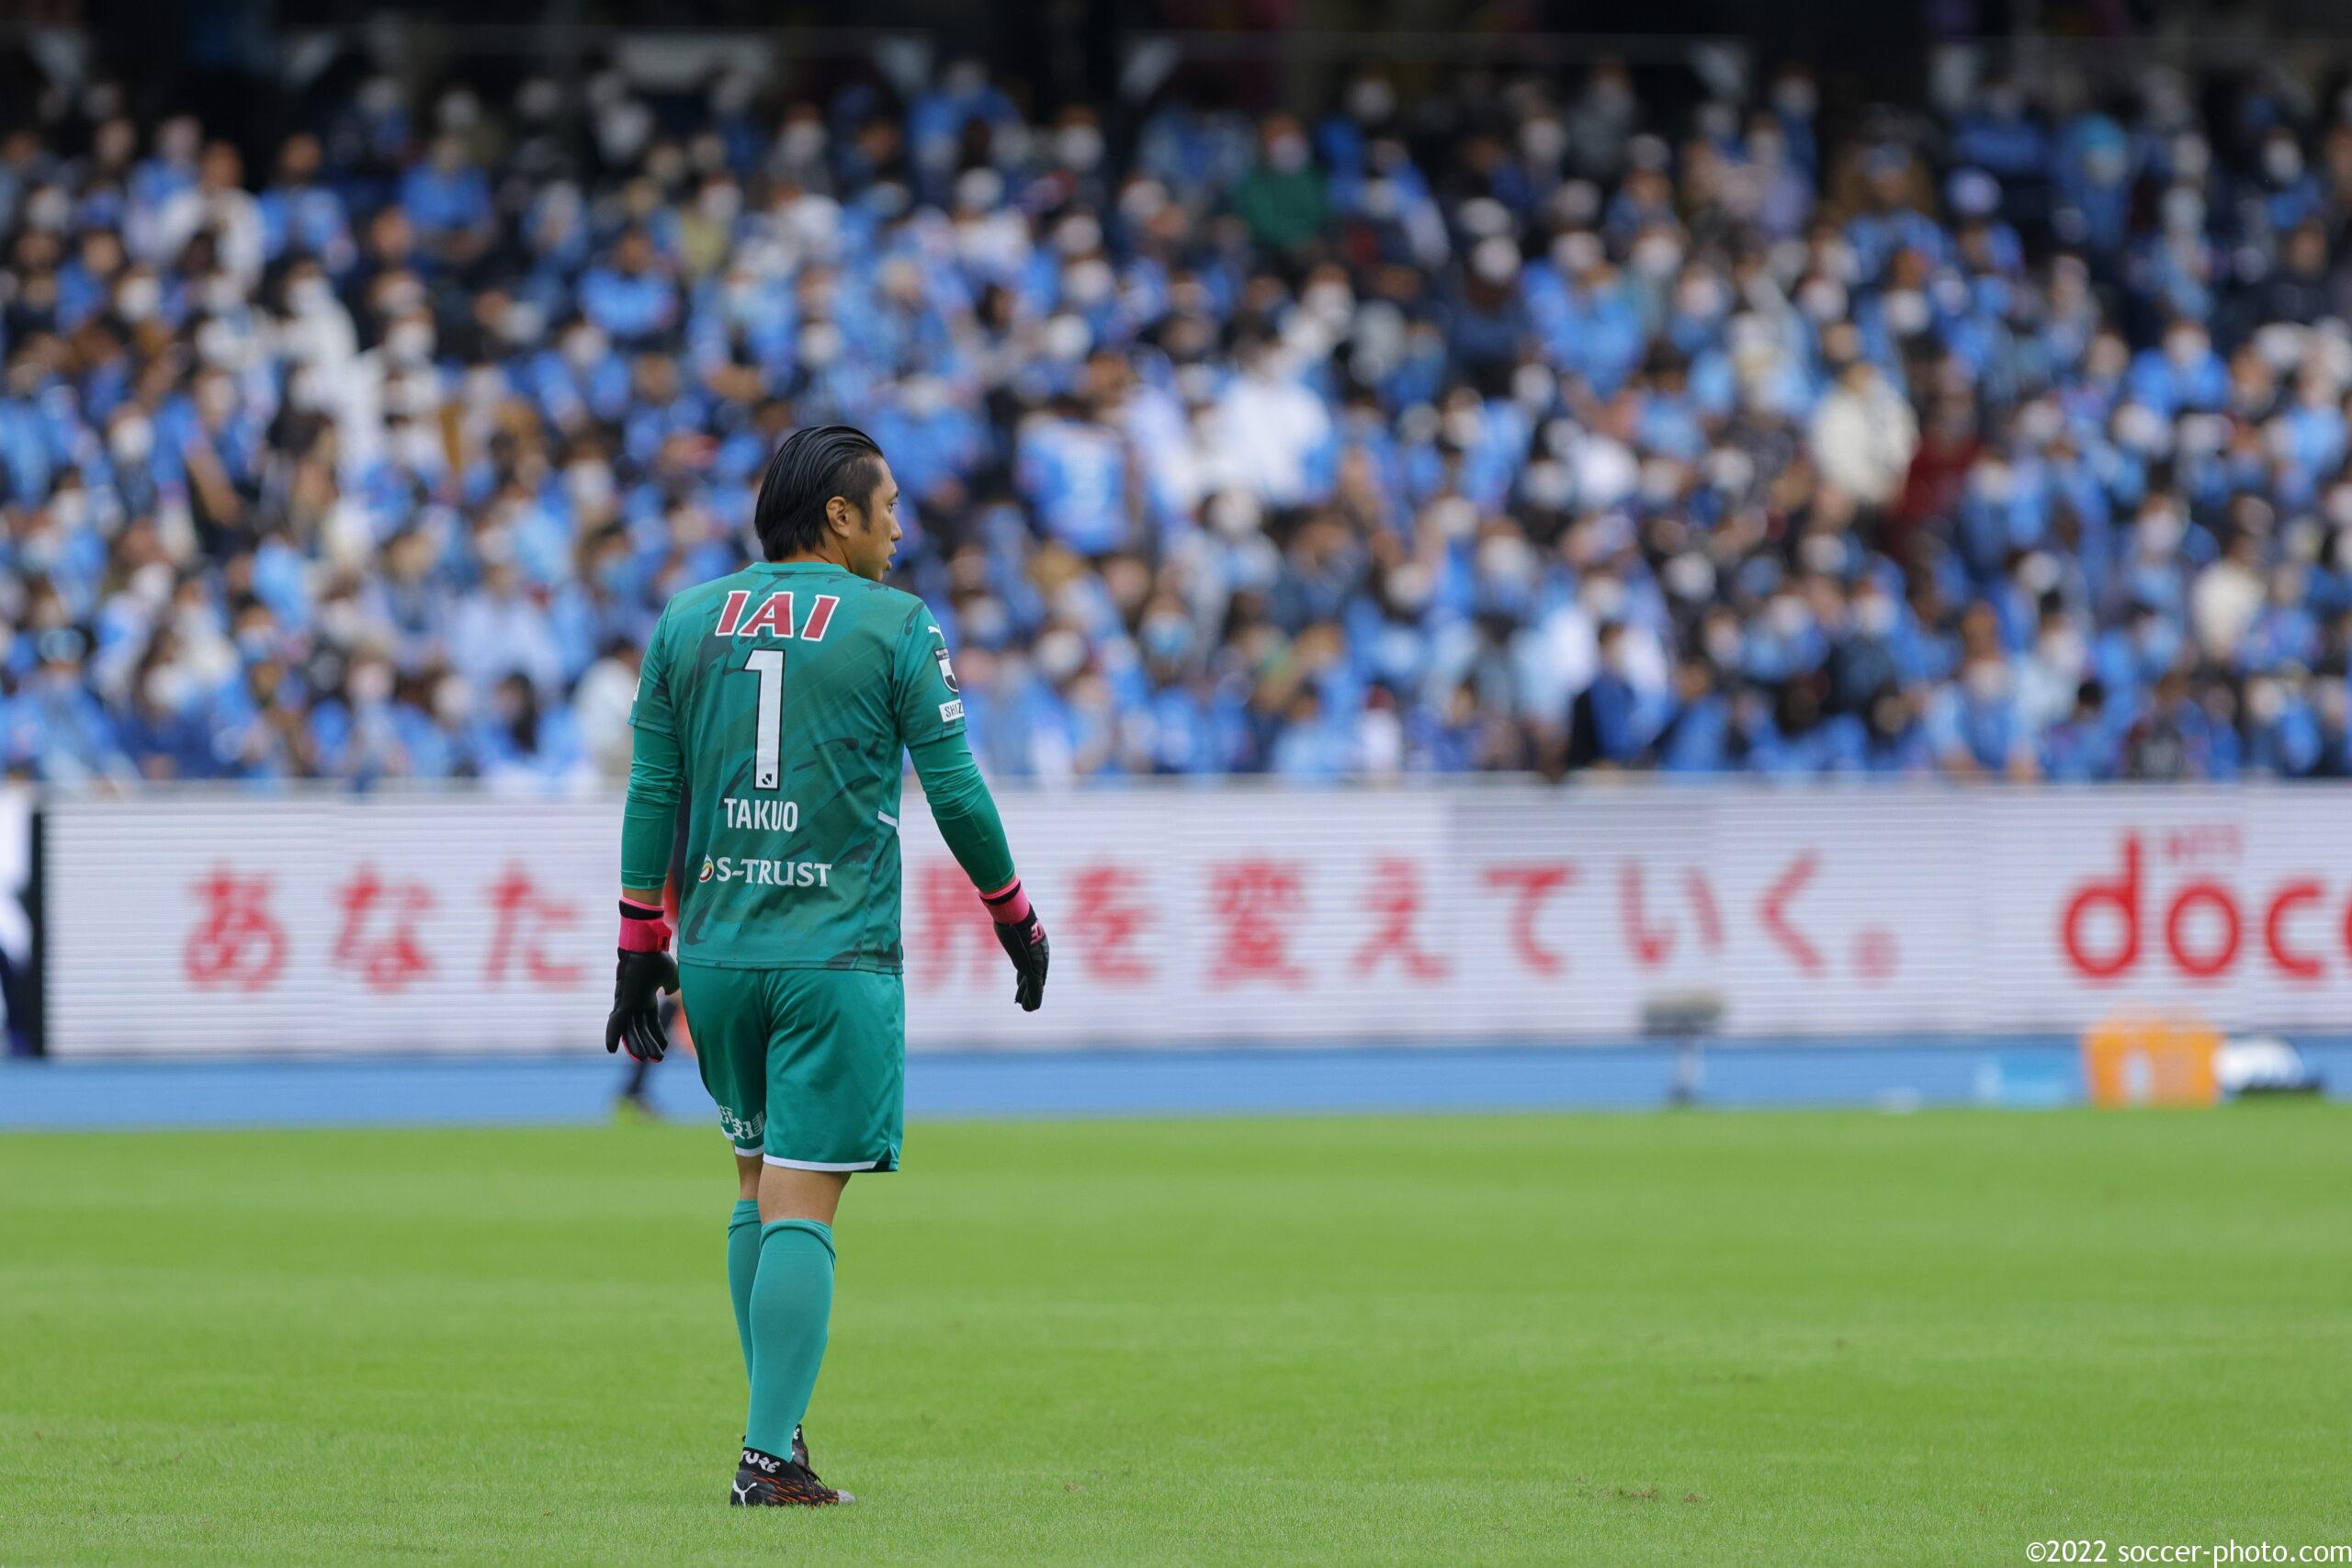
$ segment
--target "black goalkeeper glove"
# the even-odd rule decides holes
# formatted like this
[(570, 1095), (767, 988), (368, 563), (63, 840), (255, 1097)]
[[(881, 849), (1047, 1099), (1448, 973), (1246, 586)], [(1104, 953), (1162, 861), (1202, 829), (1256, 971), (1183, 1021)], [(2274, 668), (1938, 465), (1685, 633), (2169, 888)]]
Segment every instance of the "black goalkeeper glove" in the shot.
[(661, 909), (620, 900), (622, 921), (613, 1009), (606, 1023), (605, 1043), (608, 1055), (625, 1046), (634, 1060), (657, 1063), (665, 1055), (668, 1039), (660, 1016), (659, 996), (678, 991), (678, 967), (667, 952), (672, 931)]
[(1017, 977), (1015, 999), (1023, 1011), (1035, 1011), (1041, 1004), (1050, 955), (1049, 944), (1041, 922), (1017, 879), (997, 893), (981, 895), (992, 919), (997, 938), (1014, 965)]

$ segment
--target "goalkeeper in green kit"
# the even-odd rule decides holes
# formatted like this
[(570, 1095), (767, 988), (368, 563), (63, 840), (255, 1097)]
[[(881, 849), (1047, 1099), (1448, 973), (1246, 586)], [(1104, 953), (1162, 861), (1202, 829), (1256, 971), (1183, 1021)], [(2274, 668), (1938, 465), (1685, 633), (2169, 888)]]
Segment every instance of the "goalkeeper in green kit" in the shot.
[[(657, 1060), (664, 1049), (659, 994), (681, 988), (705, 1080), (735, 1150), (740, 1193), (727, 1233), (727, 1270), (751, 1388), (748, 1420), (730, 1503), (745, 1506), (823, 1506), (853, 1501), (814, 1474), (799, 1430), (826, 1346), (836, 1260), (831, 1222), (851, 1173), (897, 1169), (902, 1143), (904, 1047), (899, 820), (903, 748), (911, 754), (937, 827), (985, 904), (1015, 970), (1017, 1004), (1035, 1011), (1047, 976), (1048, 942), (1016, 875), (1000, 818), (965, 741), (961, 702), (944, 638), (922, 600), (882, 584), (899, 537), (897, 483), (875, 442), (848, 426), (799, 430), (772, 457), (758, 495), (753, 521), (765, 560), (676, 595), (664, 609), (645, 652), (632, 716), (635, 748), (623, 829), (618, 970), (606, 1047)], [(686, 813), (675, 962), (662, 900), (682, 793)]]

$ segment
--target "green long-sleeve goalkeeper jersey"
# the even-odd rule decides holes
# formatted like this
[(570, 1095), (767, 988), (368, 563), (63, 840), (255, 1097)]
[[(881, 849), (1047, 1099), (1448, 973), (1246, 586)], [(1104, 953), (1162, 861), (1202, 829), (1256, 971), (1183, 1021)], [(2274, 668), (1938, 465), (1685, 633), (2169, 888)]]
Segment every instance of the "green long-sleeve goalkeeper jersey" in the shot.
[(852, 968), (896, 972), (901, 964), (899, 818), (902, 746), (910, 749), (943, 837), (978, 888), (991, 892), (1014, 877), (1001, 823), (965, 740), (962, 705), (944, 638), (922, 600), (823, 562), (762, 563), (677, 594), (665, 608), (646, 650), (631, 718), (636, 742), (622, 841), (622, 886), (638, 890), (662, 887), (670, 861), (682, 784), (687, 800), (678, 953), (683, 960), (726, 966)]

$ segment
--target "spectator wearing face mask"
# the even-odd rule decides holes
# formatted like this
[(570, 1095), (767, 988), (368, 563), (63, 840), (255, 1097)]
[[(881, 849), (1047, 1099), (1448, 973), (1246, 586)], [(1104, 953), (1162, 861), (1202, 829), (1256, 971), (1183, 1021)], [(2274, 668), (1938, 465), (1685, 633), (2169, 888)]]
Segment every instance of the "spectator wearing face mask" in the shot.
[(1312, 151), (1303, 128), (1288, 114), (1269, 115), (1259, 126), (1259, 158), (1231, 194), (1231, 210), (1247, 226), (1252, 242), (1270, 252), (1286, 254), (1297, 253), (1321, 231), (1327, 214), (1327, 195), (1322, 174), (1313, 164)]

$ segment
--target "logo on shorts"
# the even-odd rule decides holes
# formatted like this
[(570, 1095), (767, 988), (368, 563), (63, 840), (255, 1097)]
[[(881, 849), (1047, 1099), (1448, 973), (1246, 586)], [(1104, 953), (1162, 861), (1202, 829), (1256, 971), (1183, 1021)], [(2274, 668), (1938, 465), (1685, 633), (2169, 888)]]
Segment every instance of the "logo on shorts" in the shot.
[(713, 859), (707, 855), (699, 871), (698, 881), (707, 882), (712, 878), (715, 871), (715, 866)]
[(945, 687), (953, 693), (961, 689), (952, 667), (949, 652), (944, 648), (933, 651)]
[(758, 1113), (747, 1119), (739, 1116), (724, 1106), (719, 1106), (718, 1116), (722, 1128), (740, 1149), (759, 1144), (763, 1139), (764, 1128), (764, 1112)]

